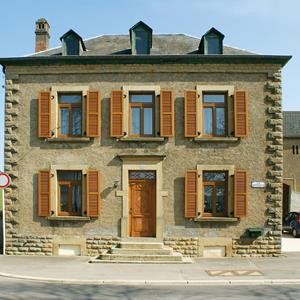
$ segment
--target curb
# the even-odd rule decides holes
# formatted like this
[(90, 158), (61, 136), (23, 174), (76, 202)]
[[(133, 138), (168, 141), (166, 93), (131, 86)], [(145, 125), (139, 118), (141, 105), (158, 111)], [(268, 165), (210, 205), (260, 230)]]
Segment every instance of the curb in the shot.
[(283, 285), (300, 284), (300, 279), (277, 279), (243, 280), (238, 279), (222, 280), (88, 280), (66, 279), (59, 279), (43, 277), (36, 277), (32, 276), (18, 275), (6, 273), (0, 273), (0, 277), (32, 281), (54, 283), (68, 284), (89, 285), (140, 285), (157, 286), (164, 285), (168, 286), (173, 285), (187, 285), (191, 286), (195, 285), (200, 286), (215, 285), (213, 286), (236, 285)]

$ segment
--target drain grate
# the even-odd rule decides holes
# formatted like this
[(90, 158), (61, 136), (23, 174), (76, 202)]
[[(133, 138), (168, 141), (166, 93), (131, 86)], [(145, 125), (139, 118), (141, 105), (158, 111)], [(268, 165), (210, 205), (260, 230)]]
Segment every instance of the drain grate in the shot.
[(257, 270), (206, 270), (207, 274), (210, 276), (262, 276), (263, 274), (261, 271)]

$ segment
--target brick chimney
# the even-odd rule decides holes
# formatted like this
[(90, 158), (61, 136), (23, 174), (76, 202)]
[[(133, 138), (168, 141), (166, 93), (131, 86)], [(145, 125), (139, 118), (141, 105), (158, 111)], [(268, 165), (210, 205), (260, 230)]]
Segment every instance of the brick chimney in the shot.
[(36, 37), (35, 42), (35, 52), (38, 52), (46, 50), (49, 48), (49, 42), (50, 36), (49, 32), (50, 30), (50, 26), (46, 19), (42, 18), (36, 21), (36, 25), (35, 34)]

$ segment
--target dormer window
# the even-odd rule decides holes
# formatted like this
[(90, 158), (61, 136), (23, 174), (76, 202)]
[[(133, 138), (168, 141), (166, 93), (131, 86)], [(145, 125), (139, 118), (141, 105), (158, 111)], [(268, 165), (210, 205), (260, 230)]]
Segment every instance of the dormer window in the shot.
[(130, 39), (132, 51), (132, 54), (150, 54), (150, 50), (152, 47), (152, 29), (147, 25), (141, 21), (136, 24), (129, 30), (130, 34)]
[(223, 43), (224, 35), (220, 32), (214, 28), (212, 28), (202, 36), (199, 47), (199, 53), (202, 54), (223, 54)]
[(63, 35), (60, 39), (62, 42), (62, 55), (66, 56), (67, 55), (81, 55), (83, 51), (87, 51), (86, 50), (84, 43), (82, 39), (77, 33), (72, 30), (69, 30), (68, 32)]

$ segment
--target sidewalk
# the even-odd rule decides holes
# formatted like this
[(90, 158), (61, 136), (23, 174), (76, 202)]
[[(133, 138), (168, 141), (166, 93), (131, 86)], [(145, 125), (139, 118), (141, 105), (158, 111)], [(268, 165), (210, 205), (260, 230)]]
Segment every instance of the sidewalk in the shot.
[[(124, 284), (133, 285), (138, 284), (161, 285), (173, 285), (202, 285), (251, 284), (300, 284), (300, 253), (285, 253), (281, 258), (230, 258), (208, 259), (196, 259), (193, 264), (123, 264), (94, 264), (88, 263), (91, 257), (43, 257), (21, 256), (0, 256), (0, 277), (6, 277), (41, 281), (86, 284)], [(228, 270), (245, 271), (255, 271), (253, 276), (246, 275), (238, 276), (211, 276), (206, 272), (211, 271), (230, 271)], [(257, 275), (260, 271), (263, 275)]]

